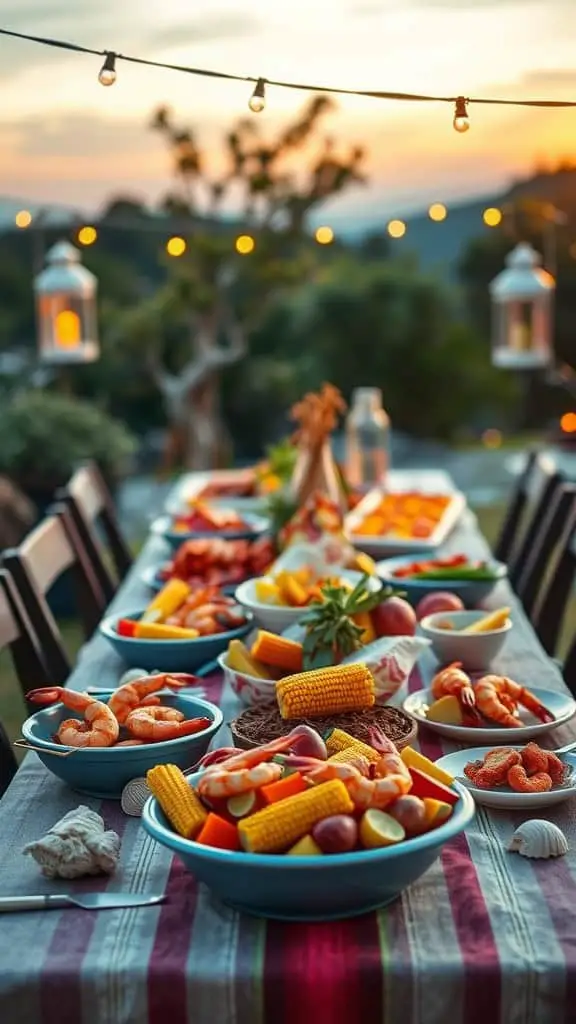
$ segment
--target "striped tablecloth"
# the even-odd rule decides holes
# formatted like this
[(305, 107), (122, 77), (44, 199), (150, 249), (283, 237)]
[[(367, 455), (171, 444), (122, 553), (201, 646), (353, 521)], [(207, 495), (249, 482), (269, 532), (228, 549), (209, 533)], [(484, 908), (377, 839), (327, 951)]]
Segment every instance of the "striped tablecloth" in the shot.
[[(145, 835), (138, 820), (124, 817), (117, 803), (87, 800), (122, 837), (121, 867), (113, 880), (77, 882), (77, 888), (168, 893), (166, 904), (153, 908), (90, 913), (72, 910), (7, 915), (0, 923), (0, 1023), (13, 1024), (302, 1024), (445, 1024), (557, 1024), (576, 1020), (576, 823), (570, 802), (552, 811), (549, 817), (565, 830), (573, 850), (558, 861), (530, 861), (505, 851), (506, 842), (522, 817), (480, 810), (467, 832), (445, 846), (441, 858), (392, 907), (354, 920), (325, 924), (270, 923), (240, 915), (219, 904), (177, 861)], [(43, 880), (34, 861), (21, 855), (22, 848), (80, 802), (30, 754), (0, 805), (0, 896), (71, 890), (71, 883)], [(559, 688), (564, 685), (506, 586), (501, 586), (493, 604), (513, 603), (514, 628), (496, 668), (530, 685)], [(84, 648), (71, 682), (77, 688), (115, 683), (123, 667), (105, 642), (97, 638)], [(146, 597), (139, 572), (166, 555), (156, 540), (149, 543), (115, 603), (116, 609), (138, 606)], [(486, 551), (472, 515), (467, 513), (445, 548), (480, 555)], [(229, 721), (240, 707), (216, 676), (205, 683), (209, 698), (219, 700)], [(449, 749), (431, 734), (420, 736), (421, 750), (434, 759)], [(427, 656), (409, 684), (413, 690), (431, 677), (435, 662)], [(575, 736), (567, 726), (553, 735), (559, 746)]]

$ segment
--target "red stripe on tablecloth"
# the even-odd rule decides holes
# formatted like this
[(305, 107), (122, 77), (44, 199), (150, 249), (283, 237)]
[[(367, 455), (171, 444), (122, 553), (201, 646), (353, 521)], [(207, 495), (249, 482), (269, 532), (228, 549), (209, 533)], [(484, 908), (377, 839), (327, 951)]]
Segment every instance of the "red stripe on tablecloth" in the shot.
[[(154, 942), (148, 965), (148, 1024), (164, 1024), (167, 1018), (171, 1024), (188, 1024), (187, 988), (186, 969), (197, 901), (198, 885), (195, 879), (176, 856), (172, 861), (165, 892), (167, 898), (160, 911)], [(207, 699), (216, 704), (220, 702), (223, 685), (223, 677), (220, 673), (202, 680)]]
[[(467, 1024), (485, 1024), (486, 1020), (498, 1018), (501, 996), (501, 970), (498, 952), (487, 906), (465, 834), (462, 833), (444, 846), (441, 856), (457, 936), (464, 966), (465, 978), (463, 1017)], [(419, 746), (424, 755), (434, 761), (443, 756), (443, 750), (438, 737), (431, 730), (421, 727), (419, 731)], [(410, 693), (420, 689), (423, 685), (418, 666), (411, 675), (409, 683)]]
[[(564, 1000), (566, 1024), (574, 1024), (574, 1007), (576, 1003), (576, 917), (574, 913), (574, 907), (576, 903), (576, 882), (564, 857), (552, 860), (532, 860), (531, 865), (545, 900), (556, 934), (556, 939), (564, 955), (566, 966)], [(519, 817), (518, 823), (526, 819)]]
[(267, 1024), (291, 1024), (309, 1020), (316, 1024), (362, 1024), (383, 1019), (383, 974), (376, 914), (369, 914), (353, 920), (311, 924), (268, 923), (264, 967), (264, 1018)]
[[(62, 912), (43, 963), (40, 978), (40, 1004), (43, 1024), (61, 1024), (65, 1022), (82, 1022), (82, 965), (96, 925), (97, 914), (81, 910), (67, 909)], [(107, 827), (117, 832), (122, 839), (126, 820), (118, 802), (103, 801), (100, 811)], [(93, 892), (105, 891), (109, 881), (108, 877), (87, 879), (82, 883), (74, 883), (73, 889), (79, 893), (82, 889)]]

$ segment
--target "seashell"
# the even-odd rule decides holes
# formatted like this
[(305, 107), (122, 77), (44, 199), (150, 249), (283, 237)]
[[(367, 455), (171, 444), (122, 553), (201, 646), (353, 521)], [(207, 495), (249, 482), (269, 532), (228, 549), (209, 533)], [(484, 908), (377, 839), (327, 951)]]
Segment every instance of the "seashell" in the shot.
[(518, 853), (523, 856), (534, 859), (543, 859), (561, 856), (568, 852), (569, 846), (564, 833), (555, 825), (547, 820), (539, 819), (534, 819), (525, 822), (517, 828), (511, 839), (507, 849)]
[(147, 800), (151, 795), (151, 791), (144, 777), (138, 777), (129, 781), (124, 788), (121, 797), (121, 808), (126, 815), (138, 817), (142, 815), (143, 808)]

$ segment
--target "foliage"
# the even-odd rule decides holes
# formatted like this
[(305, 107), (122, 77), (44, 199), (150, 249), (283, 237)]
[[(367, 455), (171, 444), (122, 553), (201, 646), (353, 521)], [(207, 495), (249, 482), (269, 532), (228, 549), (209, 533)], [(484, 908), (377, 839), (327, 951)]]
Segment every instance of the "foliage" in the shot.
[(90, 459), (96, 460), (110, 477), (120, 475), (135, 450), (135, 440), (126, 428), (90, 403), (67, 396), (47, 391), (31, 390), (17, 395), (0, 409), (0, 434), (2, 441), (0, 448), (0, 472), (25, 487), (52, 488), (63, 485), (80, 462)]

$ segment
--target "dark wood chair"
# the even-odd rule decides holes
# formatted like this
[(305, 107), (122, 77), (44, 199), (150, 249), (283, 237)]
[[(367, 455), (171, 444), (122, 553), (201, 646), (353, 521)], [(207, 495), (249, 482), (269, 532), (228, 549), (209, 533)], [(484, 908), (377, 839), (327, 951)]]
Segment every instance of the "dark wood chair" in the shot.
[(563, 674), (565, 682), (573, 696), (576, 696), (576, 630), (575, 632), (575, 636), (567, 654), (563, 666)]
[[(114, 598), (118, 582), (124, 579), (132, 564), (132, 556), (121, 531), (112, 496), (102, 475), (95, 463), (89, 463), (77, 470), (65, 488), (58, 492), (57, 497), (68, 509), (81, 544), (108, 604)], [(117, 577), (115, 582), (106, 559), (106, 549), (108, 549)]]
[(526, 486), (524, 510), (517, 533), (517, 538), (507, 559), (509, 579), (515, 591), (535, 548), (537, 538), (540, 532), (544, 518), (559, 488), (564, 482), (562, 475), (558, 472), (553, 462), (545, 456), (539, 455), (536, 459)]
[(524, 467), (513, 488), (499, 536), (494, 547), (494, 557), (503, 562), (507, 562), (516, 541), (518, 529), (528, 501), (528, 493), (529, 481), (537, 461), (540, 457), (538, 451), (534, 450), (528, 453)]
[(541, 642), (548, 654), (554, 656), (566, 609), (576, 577), (576, 504), (573, 504), (567, 518), (557, 547), (557, 551), (531, 616), (531, 620)]
[(78, 613), (86, 639), (90, 638), (97, 627), (106, 607), (106, 601), (86, 554), (83, 550), (69, 512), (64, 506), (56, 505), (51, 508), (43, 521), (34, 529), (17, 549), (8, 549), (3, 553), (2, 564), (9, 571), (39, 644), (43, 660), (54, 679), (65, 680), (70, 673), (71, 667), (58, 627), (48, 603), (47, 596), (55, 583), (68, 573), (74, 586)]
[(538, 598), (539, 592), (545, 578), (547, 568), (550, 564), (563, 532), (564, 527), (576, 505), (576, 484), (565, 483), (560, 485), (553, 494), (548, 507), (544, 510), (540, 527), (535, 537), (532, 550), (528, 553), (526, 561), (518, 579), (516, 590), (528, 615), (532, 614)]

